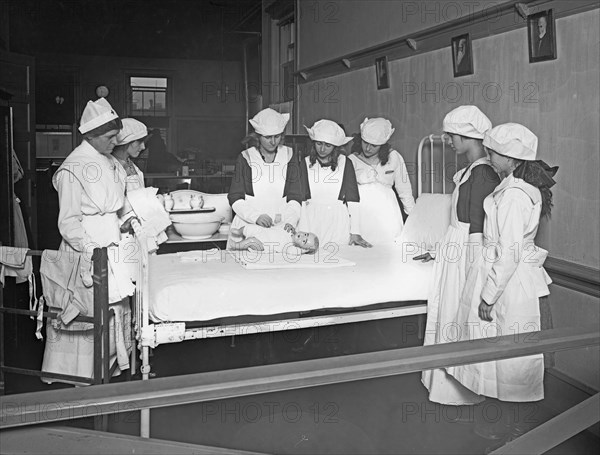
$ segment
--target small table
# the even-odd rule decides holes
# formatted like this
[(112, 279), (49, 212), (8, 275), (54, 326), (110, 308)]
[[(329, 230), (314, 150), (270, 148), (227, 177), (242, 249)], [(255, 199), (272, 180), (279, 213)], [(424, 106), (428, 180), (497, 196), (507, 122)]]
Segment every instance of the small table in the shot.
[(219, 233), (218, 232), (211, 237), (206, 239), (185, 239), (175, 232), (171, 226), (167, 231), (168, 240), (164, 243), (160, 245), (157, 254), (165, 254), (197, 250), (205, 250), (213, 248), (225, 249), (228, 237), (228, 235)]

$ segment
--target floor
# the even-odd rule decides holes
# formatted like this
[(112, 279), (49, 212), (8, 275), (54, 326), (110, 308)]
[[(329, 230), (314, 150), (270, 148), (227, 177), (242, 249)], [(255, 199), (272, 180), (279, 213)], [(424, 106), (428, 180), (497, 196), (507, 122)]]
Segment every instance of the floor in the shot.
[[(157, 409), (151, 412), (151, 435), (155, 438), (280, 454), (481, 454), (493, 443), (474, 434), (472, 424), (456, 423), (456, 409), (439, 406), (429, 402), (418, 373), (384, 378), (213, 402)], [(388, 320), (317, 329), (309, 329), (271, 334), (186, 342), (160, 346), (154, 350), (152, 361), (153, 373), (159, 377), (297, 360), (420, 345), (418, 337), (399, 329), (399, 320)], [(9, 337), (9, 360), (33, 367), (41, 361), (42, 345), (30, 336), (25, 340)], [(547, 453), (554, 454), (582, 454), (597, 453), (600, 440), (589, 432), (583, 432)], [(109, 416), (109, 432), (139, 435), (139, 414), (135, 411)], [(48, 387), (35, 378), (26, 378), (7, 375), (7, 394), (64, 387), (58, 383)], [(525, 410), (524, 418), (534, 426), (551, 418), (553, 414), (542, 402)], [(32, 333), (31, 321), (25, 319), (16, 327), (19, 333)], [(499, 408), (492, 403), (488, 405), (486, 414), (493, 420)], [(91, 419), (70, 422), (71, 425), (91, 428)], [(11, 334), (16, 325), (8, 320), (5, 334)], [(416, 319), (405, 318), (401, 324), (417, 324)]]

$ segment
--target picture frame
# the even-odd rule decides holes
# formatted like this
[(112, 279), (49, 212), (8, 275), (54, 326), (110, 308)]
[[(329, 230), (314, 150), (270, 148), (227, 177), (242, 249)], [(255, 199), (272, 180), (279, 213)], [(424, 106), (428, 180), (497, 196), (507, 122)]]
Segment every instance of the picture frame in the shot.
[(531, 63), (551, 60), (555, 60), (557, 56), (555, 25), (553, 10), (550, 9), (527, 16), (528, 44), (529, 54), (529, 62)]
[(473, 74), (474, 72), (473, 66), (472, 49), (470, 34), (465, 34), (451, 38), (451, 43), (453, 70), (454, 77), (459, 77)]
[(390, 87), (388, 66), (388, 61), (387, 56), (376, 58), (375, 63), (376, 75), (377, 89), (379, 90), (386, 89)]

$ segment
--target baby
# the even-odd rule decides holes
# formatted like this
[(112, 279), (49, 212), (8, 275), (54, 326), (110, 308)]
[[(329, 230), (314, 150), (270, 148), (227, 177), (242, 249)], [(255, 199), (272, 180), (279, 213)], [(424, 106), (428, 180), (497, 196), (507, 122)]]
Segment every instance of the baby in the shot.
[[(247, 225), (236, 229), (232, 228), (230, 231), (232, 238), (230, 244), (230, 249), (235, 250), (245, 250), (252, 249), (260, 251), (264, 251), (266, 245), (274, 251), (295, 254), (313, 254), (319, 249), (319, 241), (316, 235), (311, 233), (296, 231), (293, 226), (289, 224), (278, 225), (268, 228), (256, 225)], [(235, 237), (241, 237), (241, 240), (236, 241)]]

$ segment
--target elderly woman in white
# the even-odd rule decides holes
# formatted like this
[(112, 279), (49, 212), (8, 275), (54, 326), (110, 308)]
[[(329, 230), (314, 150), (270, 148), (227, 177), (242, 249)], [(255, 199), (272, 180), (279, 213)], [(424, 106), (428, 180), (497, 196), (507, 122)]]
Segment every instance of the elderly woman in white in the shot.
[(83, 135), (83, 141), (65, 160), (53, 177), (53, 184), (58, 192), (59, 202), (58, 227), (63, 239), (59, 249), (59, 258), (42, 257), (41, 273), (44, 279), (44, 294), (51, 311), (58, 313), (58, 319), (47, 324), (47, 337), (42, 370), (76, 376), (93, 377), (93, 337), (88, 324), (73, 321), (78, 314), (91, 315), (93, 298), (91, 274), (92, 263), (91, 258), (94, 248), (108, 247), (109, 268), (108, 272), (109, 302), (116, 316), (110, 320), (112, 344), (111, 355), (115, 347), (120, 369), (129, 368), (127, 352), (131, 327), (129, 323), (130, 308), (127, 297), (133, 294), (134, 286), (123, 270), (123, 262), (118, 260), (117, 245), (120, 240), (120, 234), (118, 213), (124, 204), (125, 192), (125, 172), (111, 154), (122, 125), (121, 119), (104, 98), (94, 101), (89, 101), (82, 115), (79, 130)]
[(357, 245), (363, 247), (372, 247), (361, 235), (359, 215), (359, 194), (352, 162), (343, 153), (343, 145), (350, 141), (351, 137), (346, 137), (341, 127), (336, 122), (324, 119), (316, 122), (311, 128), (305, 127), (312, 142), (310, 153), (301, 164), (304, 198), (299, 226), (300, 230), (316, 233), (321, 245), (325, 246), (329, 243)]
[(382, 118), (366, 118), (360, 126), (360, 140), (355, 140), (352, 149), (352, 153), (349, 157), (354, 166), (360, 195), (360, 231), (364, 237), (374, 244), (391, 243), (401, 233), (404, 222), (393, 188), (399, 196), (406, 215), (410, 213), (415, 204), (408, 172), (403, 157), (387, 143), (395, 130), (389, 120)]
[(231, 227), (232, 231), (248, 224), (255, 224), (266, 228), (282, 223), (296, 227), (299, 219), (302, 198), (298, 160), (291, 148), (282, 144), (286, 125), (289, 120), (289, 114), (281, 114), (272, 109), (268, 108), (259, 112), (250, 122), (255, 131), (241, 141), (249, 147), (241, 153), (236, 161), (235, 172), (228, 196), (229, 202), (235, 214)]
[[(536, 159), (538, 139), (530, 130), (520, 124), (509, 123), (497, 126), (485, 134), (483, 145), (489, 150), (491, 164), (503, 180), (484, 201), (485, 219), (483, 232), (484, 252), (475, 258), (476, 262), (468, 271), (457, 314), (457, 324), (461, 328), (459, 340), (466, 340), (529, 332), (540, 330), (540, 315), (539, 298), (549, 294), (548, 285), (551, 281), (542, 266), (548, 253), (534, 244), (541, 216), (549, 216), (552, 204), (552, 195), (550, 188), (554, 183), (553, 177), (557, 170)], [(544, 396), (543, 382), (544, 368), (543, 354), (446, 368), (448, 373), (473, 393), (499, 400), (503, 408), (503, 426), (479, 425), (475, 429), (479, 435), (491, 439), (504, 437), (508, 440), (526, 431), (523, 415), (516, 406), (520, 403), (542, 400)]]

